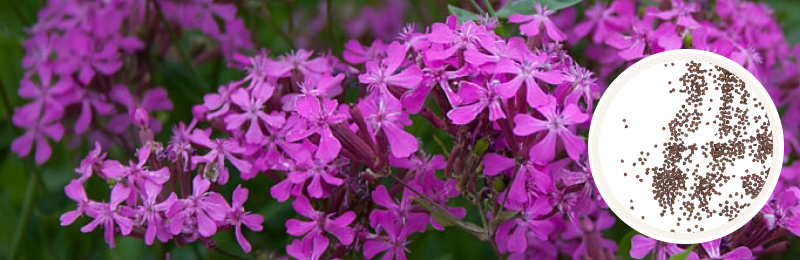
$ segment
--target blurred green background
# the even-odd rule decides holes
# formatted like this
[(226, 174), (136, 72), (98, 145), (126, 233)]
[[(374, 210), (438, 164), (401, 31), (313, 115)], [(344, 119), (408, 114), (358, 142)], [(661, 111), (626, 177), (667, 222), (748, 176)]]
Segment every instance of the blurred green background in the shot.
[[(178, 247), (173, 244), (159, 244), (148, 247), (139, 239), (117, 238), (117, 248), (109, 250), (99, 230), (86, 234), (80, 232), (79, 228), (88, 222), (85, 217), (69, 227), (60, 227), (59, 220), (61, 213), (74, 208), (74, 203), (63, 194), (63, 186), (76, 176), (73, 170), (88, 150), (87, 146), (69, 149), (64, 145), (68, 140), (54, 146), (54, 156), (44, 165), (35, 165), (30, 158), (19, 158), (10, 151), (10, 143), (21, 132), (11, 124), (10, 115), (13, 108), (25, 103), (16, 95), (22, 73), (21, 59), (24, 54), (22, 43), (26, 37), (25, 28), (35, 23), (38, 9), (46, 4), (46, 0), (0, 0), (0, 104), (0, 207), (0, 259), (47, 259), (161, 259), (169, 252), (172, 259), (228, 259), (224, 255), (206, 250), (202, 245), (194, 244)], [(259, 0), (230, 1), (240, 6), (239, 13), (254, 36), (256, 47), (268, 49), (274, 54), (290, 51), (296, 37), (303, 37), (306, 20), (319, 16), (322, 2), (332, 4), (334, 16), (352, 11), (336, 9), (374, 4), (366, 0), (346, 1), (285, 0), (281, 1)], [(166, 125), (160, 140), (164, 140), (170, 126), (176, 122), (189, 121), (191, 105), (201, 102), (203, 94), (218, 85), (241, 76), (239, 72), (227, 68), (223, 58), (195, 65), (199, 79), (177, 59), (155, 57), (157, 66), (154, 84), (166, 87), (175, 106), (175, 112), (159, 115)], [(268, 187), (273, 184), (264, 176), (243, 184), (250, 189), (250, 199), (246, 205), (249, 210), (265, 216), (264, 231), (258, 233), (244, 232), (257, 252), (249, 254), (248, 258), (267, 259), (272, 252), (282, 255), (286, 244), (292, 240), (285, 234), (284, 221), (294, 216), (290, 204), (281, 204), (270, 198)], [(451, 228), (444, 232), (429, 232), (412, 236), (410, 259), (493, 259), (493, 254), (488, 246), (460, 229)], [(445, 21), (448, 3), (471, 10), (468, 1), (444, 1), (410, 0), (405, 11), (405, 20), (417, 24), (418, 29), (436, 21)], [(800, 1), (769, 0), (790, 42), (795, 44), (800, 38)], [(335, 54), (340, 53), (349, 37), (344, 32), (342, 22), (332, 18), (332, 25), (312, 37), (311, 48), (325, 52), (330, 49)], [(606, 232), (605, 237), (619, 242), (620, 256), (624, 257), (630, 245), (631, 229), (618, 221), (616, 226)], [(217, 233), (214, 239), (220, 248), (238, 255), (243, 255), (231, 231)], [(102, 182), (91, 182), (87, 188), (92, 199), (107, 196), (107, 189)], [(190, 50), (202, 37), (195, 32), (184, 32), (180, 44)], [(794, 259), (800, 253), (797, 243), (792, 243), (792, 250), (783, 255)], [(222, 194), (230, 196), (233, 185), (221, 189)], [(359, 39), (363, 43), (371, 42), (371, 37), (367, 35)], [(435, 142), (425, 142), (429, 151), (439, 152), (430, 145)], [(473, 211), (469, 213), (473, 221), (478, 221)], [(418, 134), (430, 129), (414, 129)], [(198, 79), (204, 83), (197, 86)], [(112, 154), (112, 158), (123, 159)]]

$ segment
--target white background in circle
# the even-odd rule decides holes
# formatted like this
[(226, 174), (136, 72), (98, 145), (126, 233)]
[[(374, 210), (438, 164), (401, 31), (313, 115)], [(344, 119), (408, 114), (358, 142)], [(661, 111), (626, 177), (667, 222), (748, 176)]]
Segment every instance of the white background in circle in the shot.
[[(645, 168), (662, 167), (664, 158), (664, 143), (670, 141), (669, 123), (680, 110), (689, 94), (677, 92), (683, 87), (679, 78), (687, 72), (686, 60), (673, 60), (675, 66), (650, 63), (631, 79), (609, 100), (605, 100), (607, 109), (600, 120), (594, 120), (591, 131), (599, 130), (598, 147), (592, 148), (598, 152), (595, 160), (600, 160), (602, 176), (595, 175), (595, 180), (607, 182), (609, 189), (605, 190), (599, 187), (606, 201), (615, 200), (622, 206), (612, 207), (616, 214), (634, 228), (644, 226), (661, 231), (687, 233), (687, 228), (691, 228), (692, 237), (707, 241), (703, 236), (718, 233), (723, 229), (731, 229), (727, 217), (716, 214), (708, 219), (706, 213), (701, 212), (702, 220), (685, 221), (684, 210), (679, 210), (684, 199), (678, 200), (675, 206), (675, 215), (671, 215), (669, 210), (661, 217), (662, 209), (654, 198), (652, 183), (652, 172), (645, 176)], [(738, 196), (732, 199), (727, 195), (743, 192), (740, 177), (746, 175), (745, 169), (749, 169), (749, 174), (766, 170), (772, 166), (772, 157), (764, 164), (751, 161), (751, 156), (735, 161), (735, 166), (727, 165), (724, 175), (733, 177), (724, 186), (715, 188), (723, 194), (714, 196), (708, 208), (720, 212), (722, 208), (717, 205), (728, 200), (731, 207), (736, 200), (739, 204), (750, 203), (759, 210), (760, 206), (747, 196), (743, 199)], [(703, 99), (702, 106), (697, 107), (698, 112), (704, 113), (699, 130), (682, 139), (687, 147), (695, 142), (699, 147), (709, 141), (726, 141), (733, 138), (732, 134), (720, 140), (716, 135), (718, 126), (713, 123), (722, 103), (720, 99), (721, 91), (713, 89), (718, 85), (706, 74), (709, 89)], [(746, 84), (751, 95), (746, 106), (739, 104), (739, 96), (734, 94), (733, 108), (748, 109), (751, 123), (747, 128), (748, 135), (755, 135), (755, 131), (767, 118), (756, 124), (752, 117), (759, 115), (764, 117), (773, 106), (770, 100), (759, 99), (755, 102), (751, 101), (755, 94), (754, 86)], [(703, 176), (711, 169), (705, 167), (712, 161), (702, 155), (702, 148), (692, 156), (692, 163), (680, 167), (683, 171), (698, 169), (698, 175)], [(689, 199), (690, 188), (695, 182), (690, 173), (683, 194)], [(713, 69), (715, 64), (703, 62), (701, 69)], [(681, 239), (660, 237), (654, 237), (670, 242), (681, 242)], [(764, 110), (752, 106), (759, 102), (768, 107)], [(782, 142), (782, 135), (773, 134), (773, 140)], [(772, 189), (768, 180), (762, 191)], [(739, 120), (734, 116), (729, 125), (734, 125)], [(744, 218), (745, 209), (741, 209), (738, 218)], [(639, 158), (647, 159), (644, 165), (640, 164)], [(733, 72), (740, 78), (748, 76)], [(631, 214), (620, 214), (619, 210), (626, 211)], [(687, 106), (690, 113), (696, 108)], [(641, 183), (636, 175), (643, 179)], [(596, 165), (592, 163), (593, 172)], [(717, 234), (715, 238), (725, 234)], [(675, 87), (675, 92), (669, 93)], [(702, 227), (704, 232), (698, 230)]]

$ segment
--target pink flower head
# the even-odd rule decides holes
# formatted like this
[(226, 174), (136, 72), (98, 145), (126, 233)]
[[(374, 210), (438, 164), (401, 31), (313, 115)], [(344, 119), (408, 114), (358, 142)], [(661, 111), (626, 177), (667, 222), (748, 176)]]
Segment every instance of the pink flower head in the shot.
[[(630, 256), (636, 259), (642, 259), (652, 252), (653, 252), (653, 259), (658, 260), (664, 260), (673, 255), (683, 252), (684, 250), (675, 244), (663, 242), (637, 234), (631, 240)], [(692, 252), (687, 259), (698, 259), (697, 254)]]
[(170, 196), (162, 201), (158, 202), (157, 199), (162, 189), (162, 186), (149, 184), (144, 187), (145, 190), (142, 193), (142, 203), (136, 210), (137, 219), (141, 222), (136, 224), (143, 226), (147, 226), (145, 233), (144, 240), (147, 245), (152, 245), (157, 236), (161, 242), (166, 242), (173, 236), (169, 231), (169, 227), (163, 217), (166, 212), (177, 199), (176, 193), (171, 193)]
[(31, 77), (26, 78), (21, 81), (18, 93), (22, 98), (34, 100), (32, 102), (16, 109), (12, 119), (15, 125), (19, 126), (36, 120), (48, 121), (61, 119), (66, 105), (64, 97), (77, 87), (69, 77), (60, 77), (56, 82), (51, 71), (47, 68), (38, 70), (38, 80), (34, 81)]
[(334, 137), (329, 125), (338, 123), (344, 121), (345, 115), (338, 114), (338, 102), (335, 100), (324, 98), (321, 100), (314, 98), (298, 99), (296, 104), (298, 114), (307, 120), (308, 124), (308, 128), (302, 131), (297, 131), (291, 134), (290, 140), (299, 140), (307, 137), (312, 134), (317, 133), (320, 137), (319, 146), (316, 151), (316, 157), (330, 160), (334, 158), (338, 155), (341, 148), (341, 144), (338, 139)]
[(411, 65), (401, 70), (399, 69), (406, 59), (407, 47), (397, 42), (393, 42), (387, 47), (386, 54), (386, 58), (382, 59), (379, 63), (375, 61), (370, 61), (366, 62), (366, 73), (359, 75), (359, 82), (366, 84), (371, 88), (376, 88), (379, 93), (391, 96), (391, 94), (388, 90), (389, 85), (409, 89), (415, 88), (422, 80), (422, 74), (418, 66)]
[(327, 195), (322, 185), (323, 180), (327, 185), (338, 186), (342, 185), (344, 181), (340, 178), (335, 176), (338, 174), (336, 168), (330, 165), (331, 159), (323, 157), (316, 156), (312, 156), (314, 145), (306, 143), (308, 145), (296, 145), (285, 150), (285, 151), (295, 162), (295, 168), (289, 172), (287, 178), (292, 184), (302, 184), (311, 179), (310, 183), (308, 183), (307, 190), (310, 197), (315, 198), (321, 198)]
[(542, 106), (547, 104), (547, 96), (536, 80), (541, 80), (550, 84), (558, 84), (562, 82), (563, 75), (561, 71), (555, 70), (550, 70), (544, 66), (547, 58), (543, 55), (534, 55), (529, 59), (525, 58), (522, 62), (517, 62), (510, 60), (504, 60), (498, 63), (495, 68), (495, 73), (504, 73), (514, 75), (512, 79), (497, 86), (496, 92), (504, 95), (516, 93), (523, 82), (527, 88), (527, 102), (532, 107)]
[(420, 229), (420, 223), (423, 225), (421, 228), (424, 229), (424, 222), (410, 222), (405, 224), (399, 222), (395, 222), (390, 219), (384, 219), (376, 226), (380, 226), (380, 229), (386, 233), (386, 236), (377, 237), (366, 241), (363, 246), (363, 253), (365, 257), (371, 259), (381, 252), (385, 252), (384, 256), (380, 259), (385, 260), (405, 260), (407, 259), (405, 254), (409, 251), (406, 246), (412, 242), (407, 240), (408, 236), (414, 232)]
[(360, 64), (375, 60), (380, 60), (386, 56), (386, 45), (382, 41), (378, 40), (373, 41), (372, 45), (368, 47), (361, 46), (358, 41), (354, 40), (350, 40), (345, 46), (345, 50), (343, 54), (344, 60), (352, 64)]
[(742, 246), (736, 248), (724, 254), (721, 254), (720, 251), (721, 238), (707, 242), (701, 244), (706, 253), (708, 257), (704, 259), (713, 260), (739, 260), (746, 259), (744, 260), (754, 259), (751, 251), (748, 247)]
[(263, 229), (262, 224), (264, 220), (263, 216), (245, 211), (243, 205), (248, 197), (248, 190), (240, 185), (239, 184), (233, 193), (231, 209), (230, 210), (227, 217), (229, 223), (235, 227), (235, 232), (237, 241), (245, 253), (251, 252), (251, 246), (242, 233), (241, 226), (244, 225), (253, 231), (259, 232)]
[(308, 50), (300, 49), (279, 57), (277, 61), (269, 61), (266, 68), (267, 75), (281, 78), (290, 76), (290, 72), (294, 70), (299, 72), (303, 75), (320, 74), (330, 70), (330, 66), (328, 64), (326, 59), (322, 57), (311, 58), (313, 52)]
[(206, 169), (212, 169), (216, 173), (211, 176), (206, 176), (213, 182), (217, 182), (220, 184), (226, 184), (230, 175), (225, 164), (226, 159), (232, 164), (241, 172), (250, 172), (252, 164), (247, 161), (239, 158), (234, 155), (240, 155), (244, 153), (245, 149), (239, 145), (235, 139), (210, 139), (207, 132), (197, 129), (191, 135), (190, 140), (194, 143), (211, 150), (203, 156), (198, 155), (192, 156), (192, 161), (193, 167), (200, 163), (206, 163)]
[(539, 220), (538, 218), (543, 216), (553, 208), (542, 200), (538, 200), (534, 203), (526, 203), (521, 209), (519, 217), (504, 222), (497, 228), (495, 239), (498, 245), (503, 251), (516, 252), (520, 253), (525, 251), (528, 245), (527, 240), (529, 232), (538, 239), (548, 241), (548, 235), (553, 231), (554, 227), (550, 221), (546, 220)]
[(587, 120), (589, 116), (581, 112), (575, 104), (566, 104), (563, 109), (557, 108), (560, 106), (552, 96), (548, 96), (548, 104), (536, 109), (543, 115), (544, 120), (535, 118), (526, 114), (520, 114), (515, 117), (515, 123), (514, 134), (521, 136), (527, 136), (542, 131), (547, 131), (547, 134), (535, 145), (531, 149), (529, 155), (530, 159), (537, 163), (548, 163), (554, 159), (556, 148), (556, 142), (560, 139), (570, 158), (574, 160), (578, 160), (580, 156), (586, 149), (586, 145), (583, 140), (573, 133), (575, 132), (566, 127), (573, 125), (582, 123)]
[[(115, 160), (109, 160), (104, 162), (102, 172), (108, 177), (122, 180), (127, 184), (137, 187), (140, 191), (144, 191), (146, 189), (146, 185), (161, 185), (167, 182), (170, 177), (170, 173), (167, 167), (162, 167), (161, 169), (153, 170), (149, 169), (146, 165), (151, 154), (152, 153), (151, 146), (145, 145), (137, 151), (138, 162), (130, 160), (127, 167), (121, 164), (121, 163)], [(129, 189), (130, 192), (135, 192), (135, 189)]]
[(27, 156), (31, 151), (35, 140), (36, 144), (36, 152), (34, 157), (36, 164), (43, 164), (49, 159), (53, 151), (47, 141), (48, 138), (56, 141), (60, 141), (64, 134), (64, 128), (60, 123), (49, 120), (33, 120), (25, 122), (13, 122), (17, 125), (26, 129), (25, 133), (12, 141), (11, 150), (21, 157)]
[(537, 14), (528, 15), (514, 14), (509, 17), (508, 21), (512, 23), (526, 23), (520, 26), (520, 30), (525, 36), (531, 37), (538, 36), (541, 32), (542, 29), (544, 29), (548, 38), (556, 42), (560, 42), (566, 39), (566, 35), (550, 20), (550, 16), (554, 14), (554, 11), (548, 10), (546, 6), (542, 6), (539, 2), (534, 2), (534, 6), (536, 10)]
[(631, 20), (635, 15), (635, 5), (633, 1), (627, 0), (621, 1), (614, 1), (608, 6), (603, 2), (598, 2), (586, 11), (586, 18), (575, 26), (574, 31), (577, 37), (581, 38), (591, 33), (593, 43), (602, 43), (608, 36), (629, 26)]
[[(349, 211), (341, 214), (337, 217), (334, 217), (335, 213), (327, 214), (314, 210), (308, 199), (302, 196), (298, 196), (293, 203), (293, 207), (298, 214), (311, 220), (305, 221), (294, 219), (287, 220), (286, 225), (287, 233), (296, 236), (305, 236), (302, 240), (311, 240), (318, 236), (323, 236), (330, 234), (337, 238), (343, 245), (350, 245), (355, 240), (355, 234), (350, 226), (356, 218), (355, 212)], [(326, 243), (323, 247), (327, 247)]]
[(205, 237), (209, 237), (216, 233), (217, 229), (217, 223), (224, 220), (230, 208), (224, 198), (218, 193), (208, 191), (210, 184), (209, 180), (197, 175), (193, 180), (193, 191), (192, 195), (184, 199), (179, 200), (172, 204), (166, 215), (170, 220), (170, 232), (175, 235), (184, 232), (188, 229), (189, 233), (196, 232)]
[(386, 210), (375, 209), (370, 213), (369, 217), (371, 225), (374, 227), (383, 223), (387, 220), (395, 221), (413, 227), (417, 227), (420, 229), (408, 229), (409, 234), (413, 232), (423, 232), (428, 221), (428, 215), (425, 213), (412, 211), (412, 203), (410, 191), (404, 192), (401, 201), (398, 203), (390, 196), (385, 186), (379, 184), (372, 193), (372, 198), (375, 203), (385, 208)]
[(245, 133), (245, 141), (252, 144), (261, 144), (266, 138), (262, 130), (262, 125), (282, 125), (284, 118), (273, 117), (264, 112), (264, 104), (272, 95), (273, 87), (263, 86), (262, 87), (253, 89), (252, 93), (243, 89), (239, 89), (231, 96), (231, 100), (243, 111), (240, 114), (232, 113), (225, 118), (226, 128), (231, 131), (238, 130), (248, 121), (249, 125)]
[(444, 60), (454, 56), (457, 51), (475, 49), (480, 45), (481, 37), (487, 34), (487, 30), (482, 26), (477, 25), (472, 21), (468, 21), (460, 25), (448, 25), (441, 23), (434, 23), (431, 27), (431, 31), (427, 36), (428, 41), (442, 45), (441, 50), (436, 50), (432, 49), (427, 51), (426, 59), (435, 60)]
[[(681, 37), (677, 35), (675, 25), (669, 22), (661, 23), (657, 29), (652, 30), (651, 19), (646, 18), (643, 20), (636, 20), (633, 22), (630, 34), (626, 36), (619, 33), (613, 34), (606, 38), (606, 43), (611, 46), (620, 50), (618, 54), (620, 58), (630, 61), (638, 59), (650, 54), (668, 50), (679, 49), (683, 45)], [(646, 49), (650, 50), (650, 53), (643, 53)]]
[(488, 108), (490, 121), (495, 121), (502, 118), (506, 118), (505, 112), (503, 111), (504, 101), (515, 94), (512, 89), (500, 87), (498, 81), (494, 80), (487, 83), (485, 88), (474, 83), (466, 81), (461, 81), (459, 95), (463, 101), (462, 106), (457, 107), (447, 113), (448, 118), (452, 120), (454, 124), (461, 125), (470, 123), (484, 110)]
[(93, 231), (97, 226), (102, 225), (104, 230), (104, 237), (110, 248), (115, 248), (115, 238), (114, 240), (115, 227), (118, 227), (122, 235), (129, 235), (133, 226), (133, 221), (129, 218), (132, 213), (130, 208), (126, 206), (120, 206), (120, 203), (124, 201), (130, 192), (128, 187), (122, 184), (118, 184), (112, 189), (110, 203), (93, 202), (89, 204), (86, 214), (95, 219), (80, 229), (82, 232), (87, 233)]
[(66, 212), (61, 215), (60, 220), (62, 226), (66, 226), (71, 224), (79, 217), (85, 213), (90, 202), (86, 194), (85, 190), (83, 186), (83, 181), (79, 180), (72, 180), (68, 185), (64, 187), (64, 191), (67, 196), (78, 204), (75, 210)]
[(382, 96), (370, 96), (360, 102), (358, 106), (362, 113), (365, 117), (365, 121), (370, 125), (373, 134), (377, 134), (379, 130), (384, 133), (388, 141), (393, 156), (402, 158), (407, 157), (418, 150), (418, 142), (415, 137), (403, 129), (404, 125), (410, 124), (410, 120), (406, 114), (402, 111), (400, 101), (389, 98), (384, 98)]

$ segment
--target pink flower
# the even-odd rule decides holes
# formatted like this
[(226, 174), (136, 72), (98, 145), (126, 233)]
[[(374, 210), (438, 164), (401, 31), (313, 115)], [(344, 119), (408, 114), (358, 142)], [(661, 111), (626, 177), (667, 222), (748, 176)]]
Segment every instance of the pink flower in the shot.
[[(198, 175), (193, 179), (193, 191), (192, 195), (184, 199), (179, 200), (174, 203), (167, 212), (167, 217), (171, 220), (170, 225), (170, 230), (172, 234), (176, 235), (184, 231), (185, 228), (189, 228), (191, 234), (194, 230), (204, 237), (209, 237), (216, 233), (217, 229), (217, 223), (224, 220), (230, 208), (224, 198), (218, 193), (208, 191), (210, 185), (210, 181)], [(196, 229), (193, 228), (196, 224)]]
[[(410, 191), (404, 192), (400, 203), (396, 202), (389, 194), (385, 186), (379, 184), (372, 193), (372, 198), (375, 204), (379, 205), (385, 208), (387, 210), (382, 210), (376, 209), (371, 212), (369, 216), (370, 222), (374, 228), (388, 220), (405, 224), (404, 230), (410, 235), (410, 233), (417, 232), (423, 232), (425, 229), (425, 225), (428, 221), (428, 215), (425, 213), (412, 211), (412, 203)], [(413, 227), (418, 229), (411, 229), (408, 227)]]
[(385, 260), (406, 260), (406, 252), (411, 252), (405, 247), (412, 242), (407, 240), (407, 239), (410, 234), (420, 229), (418, 222), (410, 222), (404, 225), (403, 223), (395, 222), (390, 219), (384, 219), (376, 226), (380, 226), (382, 231), (387, 235), (368, 240), (363, 244), (363, 253), (366, 258), (371, 259), (381, 252), (385, 252), (384, 256), (380, 259)]
[(430, 49), (426, 53), (426, 57), (431, 60), (444, 60), (454, 56), (458, 50), (463, 50), (476, 49), (479, 44), (482, 36), (486, 35), (486, 28), (477, 25), (472, 21), (468, 21), (460, 25), (452, 24), (435, 23), (431, 27), (431, 33), (427, 35), (427, 39), (431, 42), (443, 45), (441, 50)]
[[(146, 165), (152, 151), (150, 146), (146, 145), (137, 150), (138, 163), (130, 159), (127, 167), (119, 162), (114, 160), (105, 161), (103, 165), (102, 172), (108, 177), (122, 180), (128, 185), (135, 186), (141, 191), (146, 190), (146, 185), (161, 185), (167, 182), (171, 176), (168, 168), (164, 167), (154, 170), (149, 169)], [(130, 189), (129, 192), (137, 192), (133, 189)]]
[(227, 124), (226, 129), (233, 131), (238, 131), (246, 122), (250, 122), (245, 134), (245, 141), (252, 144), (261, 144), (265, 138), (261, 125), (281, 125), (283, 122), (283, 118), (272, 117), (264, 112), (264, 104), (272, 95), (273, 87), (269, 86), (261, 86), (263, 87), (253, 89), (252, 93), (243, 89), (238, 89), (231, 97), (232, 102), (238, 106), (242, 110), (242, 114), (234, 113), (227, 116), (224, 121)]
[(527, 136), (542, 131), (547, 131), (547, 134), (535, 145), (531, 149), (529, 155), (530, 159), (537, 163), (548, 163), (554, 159), (556, 147), (556, 140), (560, 138), (570, 158), (577, 161), (586, 148), (584, 141), (567, 128), (568, 126), (582, 123), (588, 119), (588, 115), (581, 112), (575, 104), (567, 104), (560, 112), (557, 109), (558, 104), (553, 96), (548, 96), (546, 105), (542, 106), (536, 109), (544, 116), (544, 120), (538, 119), (526, 114), (520, 114), (515, 117), (515, 123), (514, 134), (521, 136)]
[[(356, 214), (351, 211), (345, 212), (334, 218), (335, 213), (327, 214), (314, 210), (308, 199), (302, 196), (297, 196), (293, 204), (295, 211), (302, 216), (311, 220), (309, 221), (303, 221), (295, 219), (291, 219), (287, 220), (286, 225), (287, 233), (296, 236), (305, 236), (302, 240), (310, 240), (320, 236), (324, 237), (326, 234), (330, 234), (337, 238), (343, 245), (350, 245), (353, 241), (355, 237), (353, 230), (349, 227), (356, 218)], [(329, 246), (325, 243), (324, 247)]]
[(249, 213), (245, 211), (243, 205), (248, 197), (248, 190), (238, 185), (233, 193), (231, 209), (228, 214), (227, 219), (231, 225), (235, 226), (235, 230), (237, 241), (245, 253), (252, 251), (251, 250), (251, 246), (242, 233), (241, 228), (243, 224), (253, 231), (257, 232), (262, 230), (262, 224), (264, 220), (264, 217), (258, 214)]
[(97, 226), (102, 225), (104, 230), (104, 237), (110, 248), (115, 248), (115, 238), (114, 240), (115, 227), (119, 227), (121, 234), (126, 235), (130, 234), (133, 226), (133, 222), (129, 217), (132, 212), (130, 208), (126, 206), (120, 206), (119, 204), (126, 199), (130, 188), (122, 184), (117, 184), (112, 190), (111, 195), (111, 199), (109, 203), (94, 202), (89, 204), (86, 214), (95, 219), (80, 229), (82, 232), (87, 233), (93, 231)]
[(520, 26), (520, 31), (525, 35), (529, 37), (539, 36), (541, 30), (543, 26), (547, 36), (547, 37), (557, 42), (560, 42), (566, 39), (566, 35), (560, 30), (557, 27), (549, 18), (555, 12), (551, 10), (547, 10), (547, 6), (543, 6), (538, 2), (534, 2), (534, 6), (536, 10), (537, 14), (528, 15), (514, 14), (509, 17), (508, 21), (512, 23), (526, 23)]
[(226, 184), (230, 175), (225, 164), (226, 159), (232, 164), (241, 172), (249, 172), (252, 165), (247, 161), (239, 158), (233, 155), (242, 155), (246, 150), (238, 144), (236, 139), (217, 139), (211, 140), (206, 132), (196, 128), (189, 139), (194, 143), (210, 149), (208, 153), (202, 156), (196, 155), (192, 157), (193, 167), (200, 163), (205, 163), (208, 169), (214, 169), (215, 175), (210, 177), (211, 181), (221, 184)]
[[(653, 259), (658, 260), (665, 260), (670, 256), (683, 252), (684, 250), (675, 244), (663, 242), (637, 234), (631, 240), (630, 256), (636, 259), (642, 259), (652, 252), (653, 252)], [(696, 253), (692, 252), (687, 259), (699, 259)]]
[(291, 244), (286, 247), (287, 254), (299, 260), (316, 260), (320, 259), (327, 249), (329, 241), (326, 237), (322, 236), (315, 236), (311, 239), (305, 239), (299, 240), (295, 239)]
[(608, 6), (603, 2), (596, 2), (595, 5), (588, 9), (584, 21), (577, 24), (574, 29), (576, 36), (581, 38), (591, 33), (593, 43), (601, 43), (611, 34), (629, 26), (631, 20), (635, 14), (634, 2), (629, 0), (614, 1)]
[(83, 185), (83, 181), (79, 180), (72, 180), (68, 185), (64, 187), (64, 191), (67, 196), (78, 204), (75, 210), (66, 212), (61, 215), (60, 220), (62, 226), (66, 226), (71, 224), (79, 217), (85, 213), (90, 203), (84, 189)]
[(409, 125), (411, 122), (407, 115), (402, 111), (400, 102), (396, 99), (386, 98), (382, 95), (368, 97), (360, 102), (358, 106), (362, 113), (365, 117), (365, 121), (370, 125), (373, 136), (380, 131), (384, 133), (388, 141), (393, 156), (402, 158), (407, 157), (418, 150), (418, 142), (415, 136), (412, 135), (404, 130), (404, 125)]
[(343, 180), (335, 176), (337, 172), (335, 168), (330, 166), (331, 159), (327, 158), (316, 156), (312, 157), (313, 144), (306, 145), (296, 145), (284, 151), (295, 161), (295, 168), (287, 174), (287, 179), (293, 184), (300, 184), (305, 183), (309, 178), (311, 181), (307, 187), (308, 194), (313, 198), (323, 198), (326, 194), (322, 186), (322, 181), (329, 185), (338, 186), (343, 185)]
[(33, 99), (32, 102), (16, 109), (13, 118), (15, 125), (20, 126), (29, 121), (34, 121), (40, 118), (45, 121), (58, 120), (62, 118), (64, 110), (64, 106), (68, 105), (65, 101), (64, 96), (68, 95), (70, 91), (73, 91), (76, 87), (70, 77), (59, 77), (59, 81), (55, 82), (52, 73), (48, 68), (38, 70), (38, 83), (34, 83), (33, 79), (29, 77), (22, 80), (18, 92), (21, 98)]
[(520, 211), (520, 216), (502, 223), (497, 229), (495, 239), (501, 250), (520, 253), (525, 251), (527, 247), (527, 242), (528, 232), (531, 232), (536, 238), (547, 241), (549, 233), (553, 231), (554, 226), (550, 221), (537, 219), (550, 211), (552, 207), (542, 200), (538, 200), (533, 203), (526, 203)]
[(52, 150), (47, 141), (48, 138), (56, 141), (60, 141), (64, 134), (64, 128), (60, 123), (49, 120), (38, 120), (34, 119), (26, 122), (13, 122), (17, 125), (26, 129), (24, 134), (13, 140), (11, 146), (11, 150), (21, 157), (27, 156), (30, 153), (35, 141), (36, 143), (36, 152), (34, 158), (37, 164), (42, 164), (48, 160), (51, 155)]
[(400, 67), (406, 59), (407, 48), (397, 42), (393, 42), (386, 48), (387, 56), (379, 62), (369, 60), (366, 64), (366, 73), (359, 75), (359, 82), (366, 84), (372, 88), (378, 88), (377, 93), (384, 94), (391, 97), (391, 93), (387, 91), (389, 86), (395, 86), (410, 89), (415, 88), (421, 81), (421, 70), (415, 65), (411, 65), (399, 72)]
[(163, 217), (166, 212), (177, 199), (176, 193), (170, 193), (169, 197), (160, 202), (156, 201), (162, 189), (162, 186), (149, 184), (150, 185), (145, 185), (144, 190), (142, 193), (142, 204), (136, 208), (137, 219), (142, 223), (137, 223), (138, 225), (147, 226), (144, 238), (145, 244), (152, 245), (156, 236), (163, 242), (167, 242), (172, 236), (169, 231), (169, 227), (165, 222)]
[(451, 110), (447, 114), (448, 118), (452, 119), (454, 124), (461, 125), (467, 124), (471, 122), (481, 113), (488, 107), (490, 121), (495, 121), (502, 118), (506, 118), (506, 114), (503, 110), (503, 102), (515, 94), (512, 89), (500, 87), (498, 81), (493, 81), (486, 83), (487, 87), (483, 87), (471, 82), (465, 81), (461, 81), (459, 95), (462, 100), (462, 105)]
[(102, 44), (97, 40), (77, 30), (69, 30), (61, 39), (64, 43), (58, 50), (59, 57), (54, 66), (55, 72), (66, 76), (79, 71), (78, 78), (82, 84), (88, 85), (95, 75), (97, 71), (105, 75), (111, 75), (117, 71), (122, 67), (122, 61), (120, 60), (117, 45), (113, 42)]
[(504, 60), (498, 63), (495, 68), (495, 73), (505, 73), (515, 75), (512, 79), (497, 86), (495, 91), (504, 95), (512, 94), (517, 92), (520, 86), (524, 83), (527, 88), (527, 102), (532, 107), (536, 107), (546, 105), (547, 96), (536, 81), (538, 79), (550, 84), (558, 84), (562, 82), (562, 73), (557, 70), (549, 70), (543, 66), (547, 58), (543, 55), (536, 55), (526, 59), (521, 62), (515, 62), (511, 60)]
[[(676, 33), (675, 25), (669, 22), (662, 23), (656, 30), (652, 30), (651, 19), (646, 18), (643, 20), (636, 20), (633, 22), (630, 34), (626, 36), (619, 33), (613, 34), (606, 38), (606, 43), (611, 46), (620, 50), (618, 54), (620, 58), (628, 61), (638, 59), (650, 54), (668, 50), (679, 49), (682, 45), (682, 39)], [(651, 53), (644, 53), (645, 49), (649, 49)]]
[(707, 255), (709, 260), (739, 260), (746, 259), (744, 260), (754, 259), (751, 251), (748, 247), (742, 246), (735, 248), (724, 254), (720, 254), (720, 244), (722, 239), (718, 239), (707, 242), (701, 244)]
[(330, 70), (330, 66), (327, 64), (327, 60), (323, 57), (319, 57), (311, 59), (313, 52), (311, 51), (300, 49), (279, 57), (277, 61), (269, 61), (265, 67), (267, 75), (280, 78), (289, 76), (291, 71), (296, 70), (304, 75), (321, 74)]
[(305, 138), (312, 134), (317, 133), (320, 137), (319, 146), (316, 151), (316, 157), (330, 160), (336, 157), (341, 149), (341, 144), (338, 139), (334, 137), (329, 125), (338, 123), (343, 121), (346, 117), (337, 113), (338, 102), (335, 100), (324, 98), (321, 100), (313, 98), (305, 98), (297, 101), (296, 105), (298, 114), (305, 118), (308, 123), (307, 129), (292, 133), (290, 139), (294, 141)]

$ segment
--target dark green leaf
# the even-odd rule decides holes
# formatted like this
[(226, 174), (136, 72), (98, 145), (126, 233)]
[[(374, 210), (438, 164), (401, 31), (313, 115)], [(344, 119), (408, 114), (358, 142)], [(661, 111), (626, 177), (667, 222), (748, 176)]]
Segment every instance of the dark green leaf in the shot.
[(526, 15), (535, 14), (536, 12), (534, 7), (534, 3), (539, 2), (542, 6), (546, 6), (548, 10), (558, 10), (572, 6), (583, 1), (584, 0), (520, 0), (522, 1), (513, 2), (501, 9), (496, 13), (498, 17), (503, 18), (507, 18), (513, 14), (519, 14)]
[(473, 20), (479, 20), (480, 16), (479, 15), (467, 10), (453, 6), (454, 5), (448, 5), (448, 8), (451, 14), (456, 15), (457, 18), (458, 16), (459, 22), (463, 22)]

